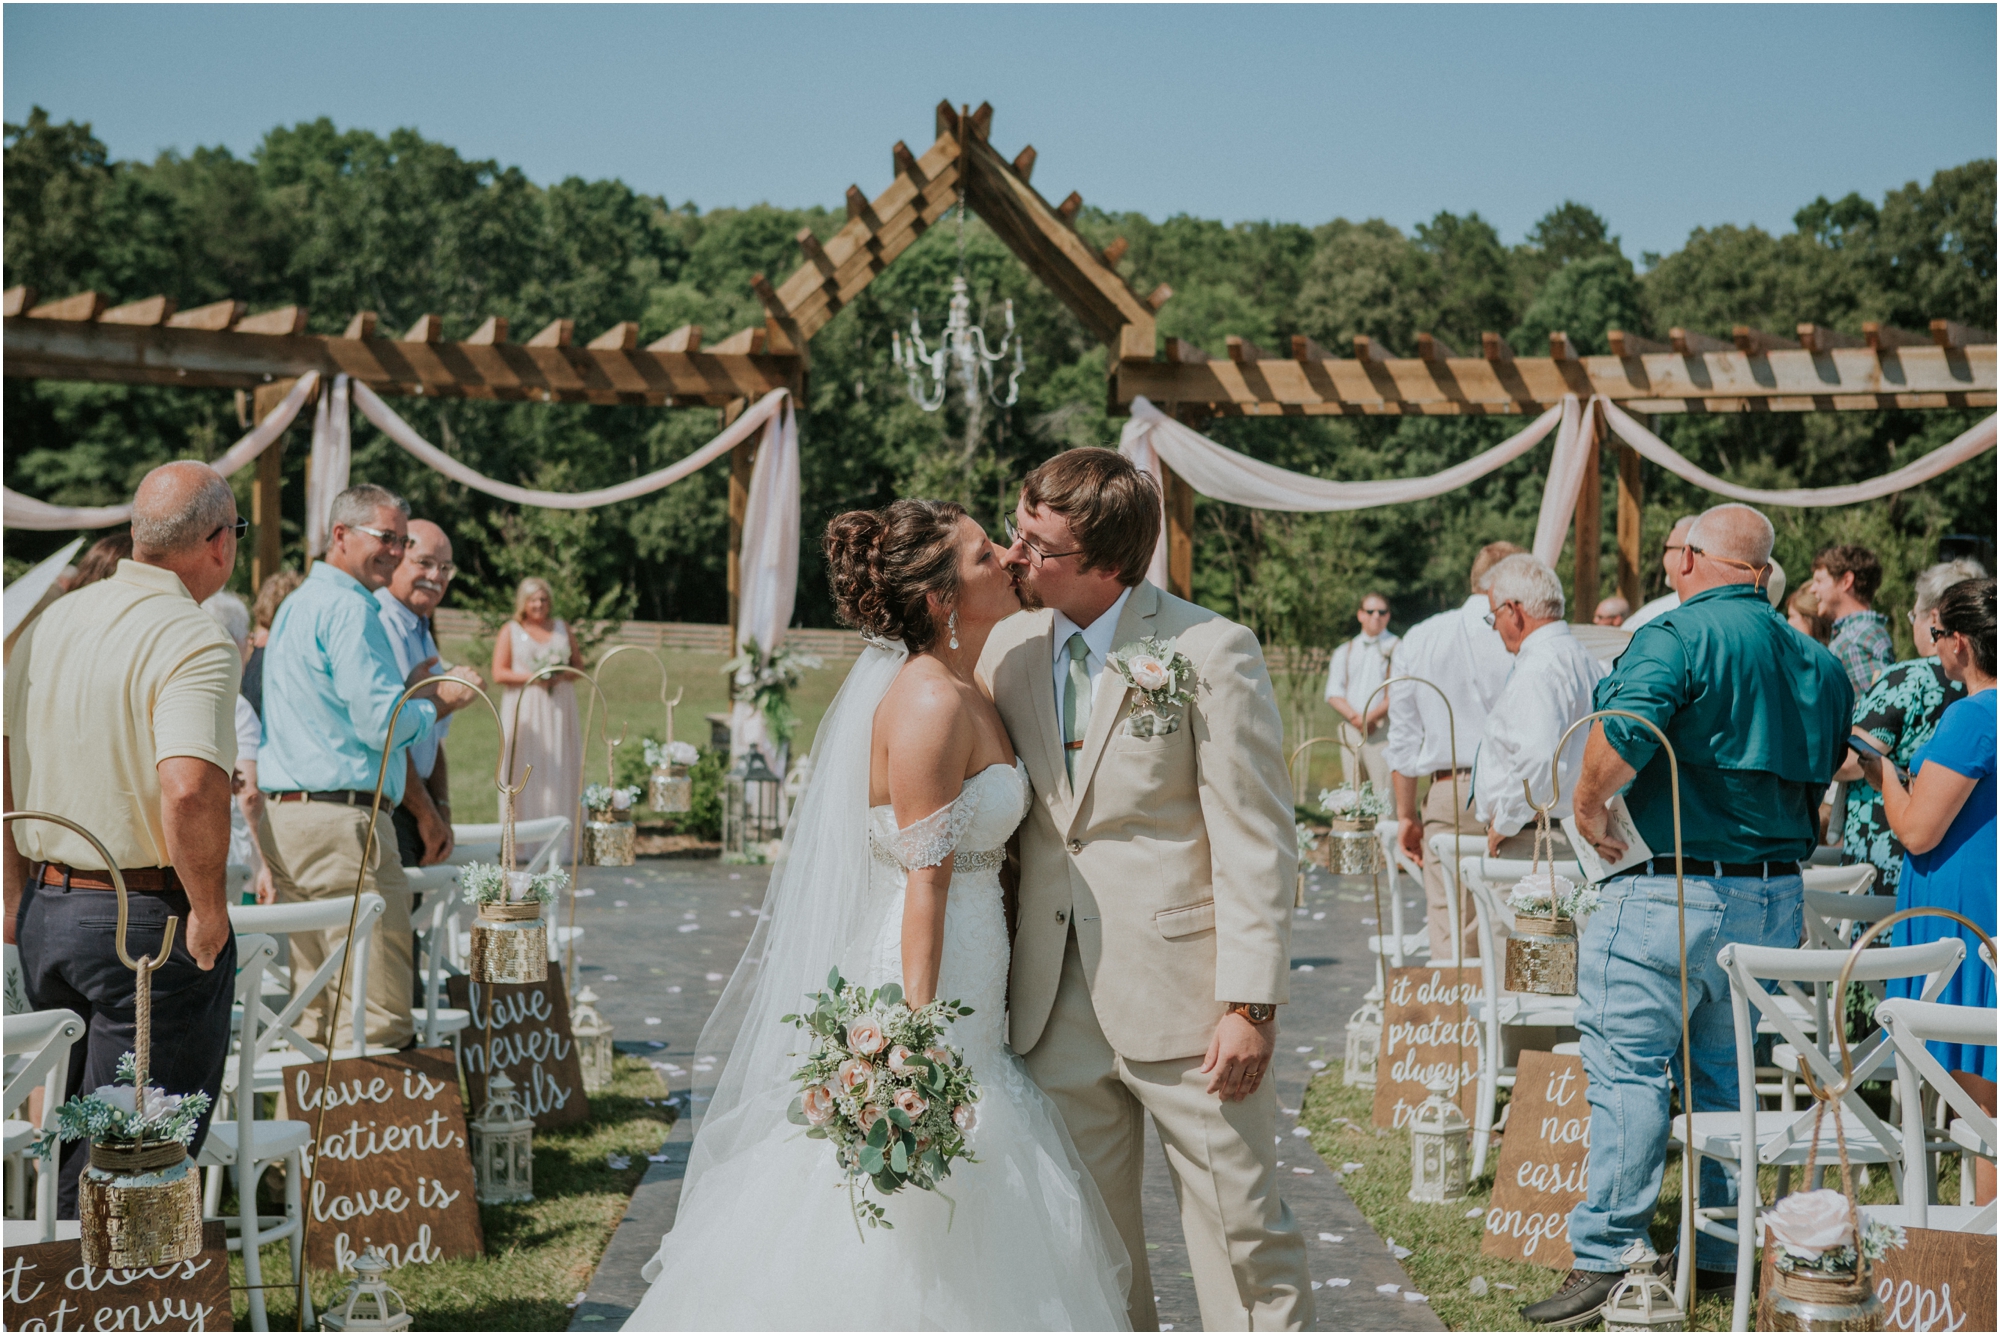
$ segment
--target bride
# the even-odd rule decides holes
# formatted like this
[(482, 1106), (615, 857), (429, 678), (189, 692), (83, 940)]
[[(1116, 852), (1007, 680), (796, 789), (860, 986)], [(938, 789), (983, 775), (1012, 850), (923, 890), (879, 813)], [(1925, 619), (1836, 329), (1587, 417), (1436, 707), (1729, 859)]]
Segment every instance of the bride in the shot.
[[(1005, 995), (1010, 949), (998, 873), (1005, 843), (1026, 813), (1031, 791), (997, 711), (972, 674), (990, 628), (1021, 606), (997, 548), (958, 505), (904, 499), (879, 512), (847, 512), (829, 525), (825, 545), (838, 612), (869, 639), (816, 734), (814, 776), (794, 815), (758, 926), (698, 1045), (724, 1063), (693, 1144), (675, 1225), (643, 1272), (652, 1285), (624, 1329), (1126, 1329), (1127, 1255), (1056, 1113), (1005, 1044)], [(899, 982), (909, 1005), (954, 998), (973, 1008), (949, 1032), (982, 1089), (968, 1145), (977, 1161), (959, 1163), (939, 1194), (910, 1187), (882, 1202), (893, 1229), (856, 1230), (846, 1180), (827, 1141), (805, 1138), (786, 1116), (805, 1036), (779, 1020), (823, 984), (831, 967), (870, 988)]]

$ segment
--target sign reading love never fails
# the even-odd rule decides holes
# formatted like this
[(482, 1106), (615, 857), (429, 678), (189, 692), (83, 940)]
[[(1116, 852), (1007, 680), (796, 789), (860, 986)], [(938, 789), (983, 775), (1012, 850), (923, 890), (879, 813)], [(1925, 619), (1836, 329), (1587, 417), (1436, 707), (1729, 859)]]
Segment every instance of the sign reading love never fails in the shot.
[[(581, 1060), (571, 1028), (567, 994), (560, 966), (552, 963), (542, 983), (491, 985), (493, 1065), (508, 1074), (539, 1131), (587, 1121), (590, 1106), (583, 1089)], [(449, 1005), (470, 1011), (473, 1026), (461, 1035), (461, 1053), (473, 1109), (485, 1106), (487, 1077), (487, 1010), (489, 986), (462, 974), (447, 979)]]

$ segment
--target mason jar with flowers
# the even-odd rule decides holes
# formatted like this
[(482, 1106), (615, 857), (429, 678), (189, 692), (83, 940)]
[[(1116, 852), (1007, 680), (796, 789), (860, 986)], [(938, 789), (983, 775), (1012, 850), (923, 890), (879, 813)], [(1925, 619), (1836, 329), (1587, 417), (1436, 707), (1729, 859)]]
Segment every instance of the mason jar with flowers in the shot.
[(1774, 1250), (1774, 1306), (1777, 1316), (1800, 1329), (1871, 1329), (1878, 1302), (1869, 1277), (1869, 1267), (1908, 1242), (1904, 1228), (1868, 1215), (1842, 1190), (1827, 1188), (1793, 1193), (1779, 1200), (1763, 1217), (1767, 1245)]
[(683, 814), (692, 810), (692, 784), (690, 769), (698, 760), (698, 751), (691, 743), (672, 740), (663, 743), (649, 738), (644, 741), (644, 756), (649, 769), (647, 805), (660, 814)]
[(1383, 871), (1386, 865), (1382, 844), (1376, 832), (1377, 823), (1388, 810), (1388, 803), (1376, 792), (1371, 781), (1363, 781), (1358, 787), (1349, 785), (1322, 790), (1319, 795), (1319, 806), (1329, 817), (1328, 857), (1324, 865), (1339, 875), (1367, 875)]
[(590, 784), (583, 790), (583, 805), (586, 817), (580, 860), (587, 866), (630, 866), (635, 862), (636, 828), (633, 822), (633, 808), (641, 790), (635, 785), (619, 787), (603, 784)]
[(1513, 932), (1507, 940), (1504, 985), (1508, 990), (1546, 995), (1570, 995), (1576, 992), (1578, 960), (1578, 919), (1598, 908), (1601, 899), (1595, 886), (1578, 884), (1549, 866), (1538, 865), (1509, 891), (1508, 903), (1514, 912)]
[(569, 886), (569, 874), (559, 869), (537, 872), (510, 870), (491, 863), (470, 863), (461, 869), (459, 878), (464, 902), (478, 910), (471, 932), (470, 974), (482, 983), (539, 983), (547, 978), (548, 940), (543, 907), (552, 902)]

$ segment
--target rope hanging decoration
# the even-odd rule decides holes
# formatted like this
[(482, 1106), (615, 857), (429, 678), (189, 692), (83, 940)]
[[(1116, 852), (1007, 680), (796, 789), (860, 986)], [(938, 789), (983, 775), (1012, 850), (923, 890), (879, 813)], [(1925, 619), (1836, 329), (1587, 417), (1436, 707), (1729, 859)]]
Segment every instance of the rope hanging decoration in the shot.
[[(1537, 813), (1531, 868), (1528, 878), (1516, 885), (1545, 890), (1548, 901), (1547, 915), (1517, 910), (1514, 916), (1514, 931), (1506, 943), (1504, 984), (1507, 990), (1561, 996), (1576, 994), (1579, 944), (1574, 914), (1562, 912), (1561, 902), (1567, 878), (1559, 878), (1555, 868), (1554, 837), (1550, 814), (1558, 799), (1552, 796), (1547, 804), (1536, 803), (1529, 780), (1522, 780), (1526, 802)], [(1549, 864), (1546, 874), (1540, 872), (1545, 853)]]

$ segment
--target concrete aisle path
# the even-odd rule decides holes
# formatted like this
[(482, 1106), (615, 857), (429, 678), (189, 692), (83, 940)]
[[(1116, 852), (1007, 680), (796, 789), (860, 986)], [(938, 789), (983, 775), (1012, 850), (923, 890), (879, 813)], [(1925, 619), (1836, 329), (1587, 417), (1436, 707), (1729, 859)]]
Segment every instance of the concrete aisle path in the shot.
[[(699, 1031), (747, 941), (768, 880), (768, 868), (726, 866), (714, 861), (647, 860), (632, 868), (585, 868), (580, 871), (578, 978), (601, 995), (600, 1009), (615, 1026), (619, 1049), (649, 1059), (686, 1110)], [(1294, 921), (1292, 1003), (1280, 1012), (1279, 1054), (1273, 1068), (1281, 1109), (1278, 1134), (1283, 1194), (1306, 1234), (1317, 1309), (1316, 1330), (1442, 1330), (1427, 1304), (1404, 1299), (1411, 1282), (1340, 1185), (1337, 1176), (1292, 1129), (1313, 1064), (1339, 1055), (1347, 1017), (1373, 979), (1360, 943), (1371, 927), (1361, 920), (1374, 911), (1365, 886), (1315, 873), (1305, 908)], [(637, 1190), (569, 1327), (577, 1331), (617, 1330), (646, 1291), (640, 1270), (671, 1225), (695, 1119), (684, 1116)], [(1149, 1136), (1145, 1204), (1150, 1257), (1163, 1326), (1183, 1331), (1201, 1329), (1170, 1179), (1155, 1136)]]

